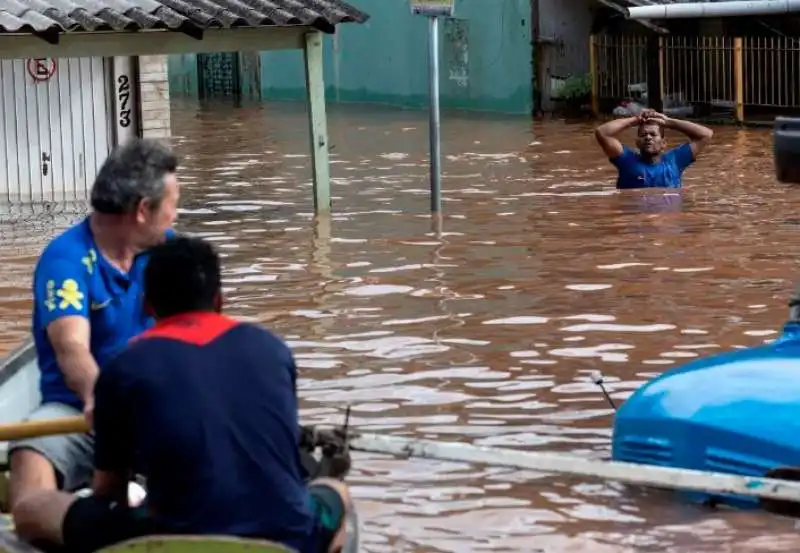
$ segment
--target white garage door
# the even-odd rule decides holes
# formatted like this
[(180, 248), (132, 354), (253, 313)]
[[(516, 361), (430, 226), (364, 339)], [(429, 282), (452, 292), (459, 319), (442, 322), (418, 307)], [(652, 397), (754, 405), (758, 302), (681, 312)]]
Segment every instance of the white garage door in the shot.
[(109, 152), (112, 141), (111, 102), (107, 62), (102, 58), (63, 58), (31, 60), (0, 60), (0, 189), (0, 201), (54, 201), (86, 198), (97, 171)]

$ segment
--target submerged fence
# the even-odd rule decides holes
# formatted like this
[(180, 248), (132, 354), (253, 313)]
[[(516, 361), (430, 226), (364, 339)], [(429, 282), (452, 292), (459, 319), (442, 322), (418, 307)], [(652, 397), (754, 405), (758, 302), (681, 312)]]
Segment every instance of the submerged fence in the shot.
[[(683, 116), (725, 115), (739, 121), (745, 120), (745, 112), (754, 113), (775, 108), (800, 109), (800, 38), (786, 37), (697, 37), (668, 36), (658, 38), (658, 61), (661, 89), (658, 93), (663, 101), (664, 109)], [(596, 114), (626, 99), (646, 103), (647, 96), (653, 93), (647, 90), (647, 37), (596, 35), (591, 37), (592, 107)]]

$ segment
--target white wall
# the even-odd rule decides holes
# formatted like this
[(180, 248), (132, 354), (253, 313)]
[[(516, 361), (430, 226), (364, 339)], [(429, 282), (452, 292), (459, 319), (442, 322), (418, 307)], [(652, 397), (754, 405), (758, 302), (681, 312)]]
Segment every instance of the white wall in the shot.
[(44, 59), (41, 63), (53, 71), (48, 78), (34, 78), (36, 60), (0, 60), (0, 201), (55, 201), (84, 198), (100, 165), (104, 161), (113, 141), (111, 122), (111, 98), (108, 75), (109, 67), (104, 57)]

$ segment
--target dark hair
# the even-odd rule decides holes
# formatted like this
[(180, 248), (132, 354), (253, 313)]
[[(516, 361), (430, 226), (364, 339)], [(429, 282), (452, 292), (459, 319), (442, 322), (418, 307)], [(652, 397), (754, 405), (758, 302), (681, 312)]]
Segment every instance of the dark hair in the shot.
[(199, 238), (179, 236), (156, 246), (150, 250), (150, 257), (144, 275), (144, 298), (146, 303), (153, 311), (157, 319), (195, 311), (205, 311), (214, 310), (217, 306), (217, 300), (221, 290), (221, 272), (219, 256), (211, 244)]
[(142, 200), (146, 199), (151, 201), (155, 208), (164, 196), (165, 176), (176, 171), (178, 163), (177, 157), (167, 145), (155, 140), (137, 138), (115, 148), (109, 155), (101, 167), (94, 182), (91, 193), (91, 205), (96, 212), (107, 214), (125, 214), (134, 212)]
[(658, 124), (659, 123), (651, 122), (644, 121), (639, 124), (637, 131), (637, 135), (640, 134), (643, 128), (649, 126), (657, 126), (659, 130), (659, 134), (662, 139), (665, 135), (665, 131), (663, 126)]

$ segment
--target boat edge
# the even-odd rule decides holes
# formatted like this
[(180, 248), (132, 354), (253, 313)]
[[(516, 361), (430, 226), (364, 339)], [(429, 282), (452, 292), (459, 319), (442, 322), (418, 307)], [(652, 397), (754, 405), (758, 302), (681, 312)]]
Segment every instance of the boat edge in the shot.
[(22, 369), (36, 359), (36, 350), (32, 337), (31, 336), (9, 352), (0, 362), (0, 388)]

